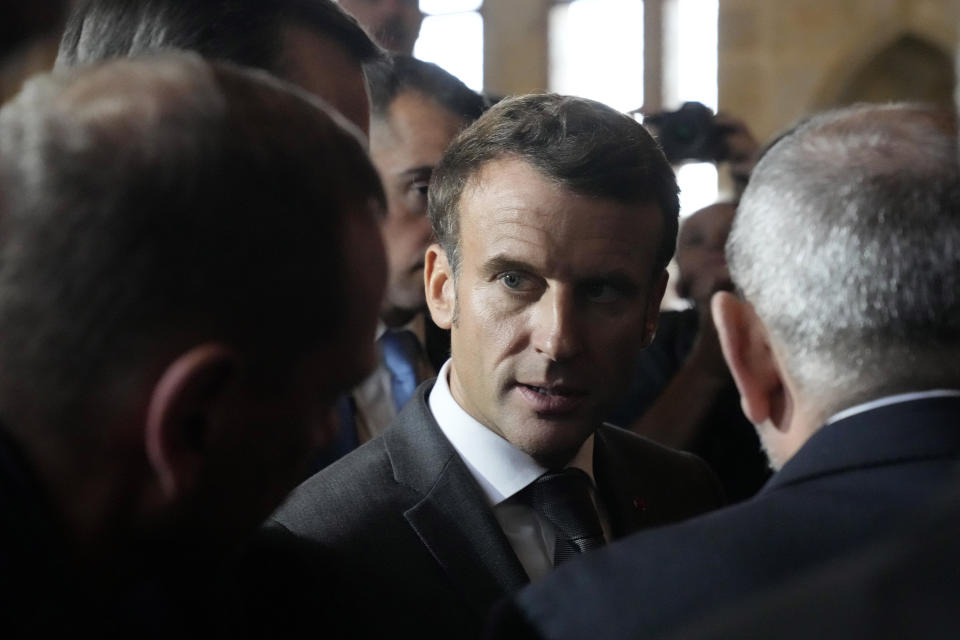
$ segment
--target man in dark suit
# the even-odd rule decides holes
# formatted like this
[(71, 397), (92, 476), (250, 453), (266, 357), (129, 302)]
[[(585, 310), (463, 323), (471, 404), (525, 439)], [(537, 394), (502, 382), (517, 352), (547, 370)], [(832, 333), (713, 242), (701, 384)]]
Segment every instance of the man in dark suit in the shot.
[(139, 61), (120, 61), (37, 78), (0, 112), (0, 536), (0, 588), (4, 637), (61, 635), (66, 632), (103, 637), (205, 637), (206, 623), (218, 625), (220, 564), (302, 478), (314, 447), (331, 435), (330, 412), (337, 396), (364, 376), (374, 361), (372, 338), (387, 269), (376, 226), (386, 202), (359, 132), (304, 93), (263, 74), (208, 63), (184, 54)]
[(713, 297), (713, 310), (724, 354), (740, 392), (744, 411), (755, 425), (776, 474), (758, 495), (745, 503), (678, 525), (636, 535), (521, 592), (496, 626), (493, 635), (517, 633), (519, 626), (547, 638), (659, 636), (701, 615), (788, 580), (803, 570), (850, 552), (911, 517), (951, 479), (960, 446), (960, 280), (960, 194), (955, 125), (950, 115), (920, 106), (859, 106), (816, 116), (785, 135), (761, 160), (744, 195), (727, 247), (731, 274), (743, 297), (724, 292)]
[(897, 640), (904, 638), (951, 639), (960, 637), (960, 621), (956, 614), (956, 604), (960, 595), (960, 551), (956, 542), (960, 531), (960, 488), (955, 479), (949, 491), (923, 516), (905, 523), (894, 534), (825, 565), (816, 568), (780, 586), (716, 611), (679, 630), (675, 636), (678, 640), (701, 640), (752, 639), (805, 640), (811, 638), (827, 638)]
[(480, 633), (487, 610), (498, 598), (547, 573), (559, 561), (641, 528), (681, 520), (719, 505), (717, 481), (703, 462), (601, 422), (624, 389), (637, 354), (652, 338), (677, 231), (677, 188), (673, 173), (650, 135), (631, 118), (589, 100), (542, 94), (504, 100), (454, 140), (434, 172), (428, 209), (437, 240), (425, 256), (426, 297), (436, 324), (451, 329), (452, 356), (434, 382), (423, 384), (389, 430), (305, 482), (273, 517), (273, 527), (312, 544), (318, 555), (349, 569), (348, 600), (361, 603), (366, 616), (395, 636), (473, 637)]

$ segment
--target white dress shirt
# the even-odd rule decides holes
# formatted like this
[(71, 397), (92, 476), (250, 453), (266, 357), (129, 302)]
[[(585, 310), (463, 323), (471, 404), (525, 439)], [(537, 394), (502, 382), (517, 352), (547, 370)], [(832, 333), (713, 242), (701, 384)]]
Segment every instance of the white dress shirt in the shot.
[[(441, 369), (429, 397), (429, 405), (434, 418), (481, 488), (500, 525), (512, 547), (531, 580), (535, 580), (551, 571), (555, 542), (555, 529), (548, 521), (517, 497), (518, 493), (548, 470), (525, 453), (469, 415), (454, 399), (449, 386), (450, 360)], [(583, 444), (574, 458), (567, 466), (579, 468), (587, 474), (594, 485), (593, 462), (594, 438), (592, 434)], [(595, 485), (592, 497), (599, 514), (605, 537), (609, 542), (608, 519), (597, 499)]]
[(924, 391), (899, 394), (879, 398), (843, 410), (830, 417), (825, 424), (830, 424), (876, 408), (918, 400), (939, 397), (960, 397), (960, 390), (944, 389), (937, 389)]

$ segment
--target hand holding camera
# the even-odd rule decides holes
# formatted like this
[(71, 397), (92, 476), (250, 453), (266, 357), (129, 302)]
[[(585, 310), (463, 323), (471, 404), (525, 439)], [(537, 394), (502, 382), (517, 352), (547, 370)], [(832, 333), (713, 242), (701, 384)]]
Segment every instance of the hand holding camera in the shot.
[(677, 111), (661, 112), (644, 116), (643, 123), (660, 143), (666, 157), (671, 164), (678, 165), (689, 161), (718, 163), (725, 162), (729, 163), (731, 175), (739, 191), (744, 187), (755, 163), (759, 146), (743, 121), (723, 114), (716, 114), (700, 102), (685, 102)]

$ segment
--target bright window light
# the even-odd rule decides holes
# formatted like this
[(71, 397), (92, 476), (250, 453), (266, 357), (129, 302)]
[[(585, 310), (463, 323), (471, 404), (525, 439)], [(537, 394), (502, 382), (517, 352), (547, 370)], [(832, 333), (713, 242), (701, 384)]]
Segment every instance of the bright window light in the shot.
[(696, 211), (717, 201), (718, 197), (718, 174), (716, 166), (710, 163), (690, 163), (680, 167), (677, 173), (677, 178), (680, 189), (680, 217), (688, 216)]
[(560, 4), (552, 8), (549, 16), (550, 64), (549, 85), (552, 91), (594, 99), (624, 112), (642, 106), (643, 99), (643, 2), (639, 0), (576, 0), (567, 4)]
[(470, 11), (478, 11), (482, 5), (482, 0), (420, 0), (419, 5), (422, 12), (429, 15), (434, 15), (465, 12)]
[(718, 56), (718, 0), (676, 0), (676, 18), (672, 21), (674, 44), (672, 48), (674, 62), (672, 73), (668, 74), (668, 81), (672, 78), (675, 84), (669, 95), (673, 96), (678, 104), (687, 101), (699, 101), (714, 110), (717, 110), (718, 98), (717, 60)]
[(421, 0), (420, 8), (426, 14), (413, 53), (416, 58), (437, 64), (458, 78), (475, 91), (483, 90), (483, 20), (478, 10), (483, 0)]
[[(718, 0), (670, 0), (667, 9), (665, 40), (664, 100), (668, 108), (676, 108), (686, 101), (697, 101), (716, 111), (718, 102)], [(681, 190), (681, 216), (687, 216), (718, 199), (718, 173), (715, 165), (708, 163), (691, 163), (681, 167), (677, 174)]]

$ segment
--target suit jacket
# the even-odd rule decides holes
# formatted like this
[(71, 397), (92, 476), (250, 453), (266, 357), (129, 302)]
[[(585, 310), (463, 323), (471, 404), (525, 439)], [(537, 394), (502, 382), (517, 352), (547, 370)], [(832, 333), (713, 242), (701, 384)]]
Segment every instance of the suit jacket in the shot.
[[(313, 543), (312, 560), (319, 571), (333, 563), (348, 584), (341, 585), (351, 600), (362, 602), (368, 614), (361, 622), (382, 621), (384, 630), (395, 636), (469, 637), (479, 635), (492, 603), (529, 581), (476, 481), (435, 422), (426, 401), (433, 382), (422, 385), (394, 424), (383, 434), (322, 471), (300, 486), (273, 518), (273, 525), (297, 536), (299, 544)], [(594, 469), (599, 494), (609, 514), (614, 535), (620, 536), (650, 526), (677, 521), (719, 506), (721, 499), (719, 484), (705, 463), (691, 455), (671, 450), (616, 427), (605, 426), (596, 431)]]
[(955, 476), (949, 491), (931, 512), (892, 535), (814, 570), (774, 590), (763, 592), (733, 607), (722, 609), (680, 630), (675, 637), (679, 640), (721, 640), (726, 638), (796, 640), (812, 638), (831, 638), (883, 640), (899, 640), (904, 638), (953, 639), (960, 637), (960, 621), (956, 614), (956, 604), (960, 598), (960, 549), (957, 544), (960, 531), (960, 478)]
[(823, 427), (791, 458), (754, 499), (678, 525), (639, 534), (580, 560), (571, 562), (517, 595), (514, 604), (499, 609), (489, 632), (493, 637), (531, 635), (553, 638), (601, 637), (606, 638), (659, 637), (681, 625), (793, 577), (804, 570), (850, 552), (907, 520), (951, 480), (960, 448), (960, 398), (932, 398), (876, 408)]
[(209, 638), (222, 622), (218, 614), (229, 605), (218, 600), (223, 591), (210, 566), (160, 542), (156, 551), (167, 551), (168, 562), (153, 562), (155, 555), (140, 555), (118, 542), (94, 561), (77, 553), (78, 545), (44, 482), (39, 469), (31, 465), (24, 449), (0, 427), (0, 636), (6, 639), (74, 637), (117, 638)]

